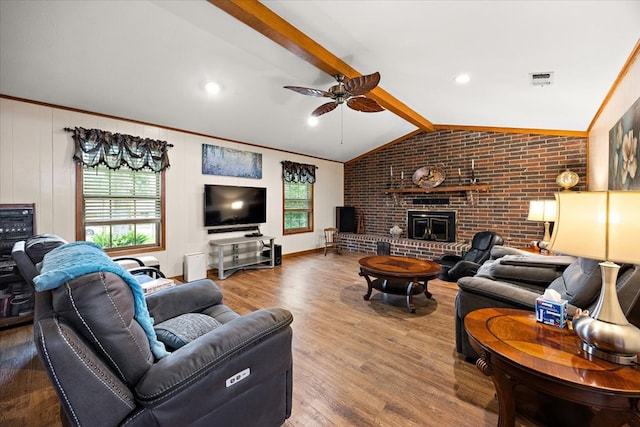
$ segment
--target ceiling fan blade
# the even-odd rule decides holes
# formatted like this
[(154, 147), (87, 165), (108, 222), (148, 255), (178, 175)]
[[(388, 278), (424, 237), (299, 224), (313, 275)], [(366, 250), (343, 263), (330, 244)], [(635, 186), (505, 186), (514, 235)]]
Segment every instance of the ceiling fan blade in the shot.
[(311, 113), (311, 116), (316, 117), (329, 112), (335, 109), (338, 105), (338, 103), (334, 102), (330, 102), (320, 106)]
[(302, 87), (292, 86), (284, 86), (284, 88), (289, 89), (298, 93), (305, 95), (320, 97), (327, 97), (331, 98), (332, 94), (326, 91), (322, 90)]
[(347, 106), (355, 110), (362, 112), (379, 112), (385, 109), (379, 105), (375, 100), (361, 96), (363, 97), (354, 97), (350, 98), (347, 102)]
[(380, 76), (379, 72), (375, 72), (375, 73), (368, 75), (357, 77), (350, 79), (345, 80), (344, 83), (345, 88), (353, 95), (356, 96), (364, 95), (365, 94), (377, 86), (380, 80)]

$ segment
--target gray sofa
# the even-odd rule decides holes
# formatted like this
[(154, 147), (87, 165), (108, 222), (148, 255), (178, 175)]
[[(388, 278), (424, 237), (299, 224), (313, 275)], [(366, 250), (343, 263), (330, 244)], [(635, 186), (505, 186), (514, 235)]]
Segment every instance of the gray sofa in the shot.
[[(263, 309), (241, 316), (223, 303), (223, 295), (214, 282), (208, 279), (192, 282), (140, 297), (126, 272), (104, 254), (103, 266), (97, 271), (64, 278), (58, 287), (36, 292), (34, 335), (37, 351), (61, 402), (63, 424), (69, 425), (114, 426), (118, 425), (141, 426), (279, 426), (291, 415), (292, 397), (291, 312), (278, 308)], [(33, 280), (37, 291), (49, 273), (56, 277), (56, 256), (74, 244), (63, 245), (45, 255), (41, 271), (33, 263), (39, 260), (22, 252), (38, 246), (28, 242), (15, 248), (16, 256), (27, 270), (41, 272)], [(146, 306), (154, 333), (150, 334), (139, 314), (140, 306)], [(169, 351), (158, 350), (158, 341)], [(71, 261), (71, 268), (64, 271), (65, 276), (75, 267)]]
[[(536, 298), (543, 294), (547, 288), (558, 292), (569, 304), (568, 313), (571, 318), (576, 308), (594, 310), (601, 287), (601, 276), (599, 261), (589, 259), (564, 256), (550, 256), (538, 255), (512, 248), (496, 245), (492, 250), (492, 257), (482, 265), (475, 276), (462, 278), (457, 281), (459, 289), (455, 302), (456, 351), (468, 358), (473, 359), (479, 357), (470, 344), (464, 325), (464, 317), (472, 311), (482, 308), (492, 307), (499, 308), (513, 308), (534, 311)], [(623, 265), (619, 273), (617, 283), (618, 296), (623, 310), (630, 322), (640, 326), (640, 266), (632, 265)]]

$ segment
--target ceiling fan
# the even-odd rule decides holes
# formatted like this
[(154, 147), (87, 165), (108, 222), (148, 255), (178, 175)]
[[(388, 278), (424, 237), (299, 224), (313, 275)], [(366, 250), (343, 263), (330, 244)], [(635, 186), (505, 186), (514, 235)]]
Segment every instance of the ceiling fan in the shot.
[(355, 110), (363, 112), (379, 112), (385, 110), (375, 100), (365, 97), (366, 94), (377, 86), (380, 80), (380, 75), (378, 71), (372, 74), (346, 79), (344, 75), (340, 74), (333, 75), (337, 82), (337, 84), (331, 87), (327, 91), (316, 89), (294, 86), (285, 86), (283, 87), (305, 95), (331, 98), (333, 101), (323, 104), (312, 112), (311, 116), (316, 117), (334, 110), (337, 106), (346, 102), (347, 106)]

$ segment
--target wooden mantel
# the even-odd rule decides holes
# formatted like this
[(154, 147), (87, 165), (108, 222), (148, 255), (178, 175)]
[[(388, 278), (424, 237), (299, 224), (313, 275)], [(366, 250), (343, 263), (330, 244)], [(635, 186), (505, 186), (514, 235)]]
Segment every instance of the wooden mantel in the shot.
[(490, 184), (473, 184), (471, 185), (466, 185), (448, 186), (428, 188), (419, 187), (407, 188), (396, 188), (386, 189), (382, 190), (384, 194), (401, 193), (431, 193), (454, 192), (484, 191), (488, 191), (490, 188)]

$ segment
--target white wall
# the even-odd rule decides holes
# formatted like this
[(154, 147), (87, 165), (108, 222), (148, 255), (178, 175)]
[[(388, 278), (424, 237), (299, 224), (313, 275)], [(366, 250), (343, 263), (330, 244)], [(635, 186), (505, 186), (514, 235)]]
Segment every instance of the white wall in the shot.
[[(268, 201), (267, 223), (260, 227), (262, 234), (276, 236), (276, 243), (282, 245), (283, 254), (303, 251), (320, 247), (322, 229), (335, 223), (335, 207), (343, 205), (343, 164), (241, 144), (145, 125), (7, 99), (0, 99), (0, 203), (35, 203), (37, 233), (56, 233), (69, 241), (75, 240), (75, 167), (72, 161), (73, 145), (70, 133), (63, 131), (65, 127), (95, 128), (137, 136), (165, 140), (174, 145), (169, 154), (171, 166), (166, 173), (166, 251), (149, 253), (158, 258), (165, 273), (170, 276), (182, 275), (183, 254), (197, 252), (207, 252), (209, 239), (234, 236), (230, 233), (209, 235), (203, 225), (203, 188), (205, 183), (268, 187)], [(281, 160), (287, 160), (318, 165), (317, 180), (315, 185), (314, 232), (286, 236), (282, 236), (282, 193)], [(258, 180), (254, 179), (203, 175), (201, 171), (201, 156), (203, 143), (262, 153), (263, 178)]]
[(589, 150), (588, 165), (589, 191), (606, 190), (608, 186), (609, 131), (629, 108), (640, 96), (640, 51), (636, 55), (625, 76), (622, 78), (608, 102), (589, 132)]

